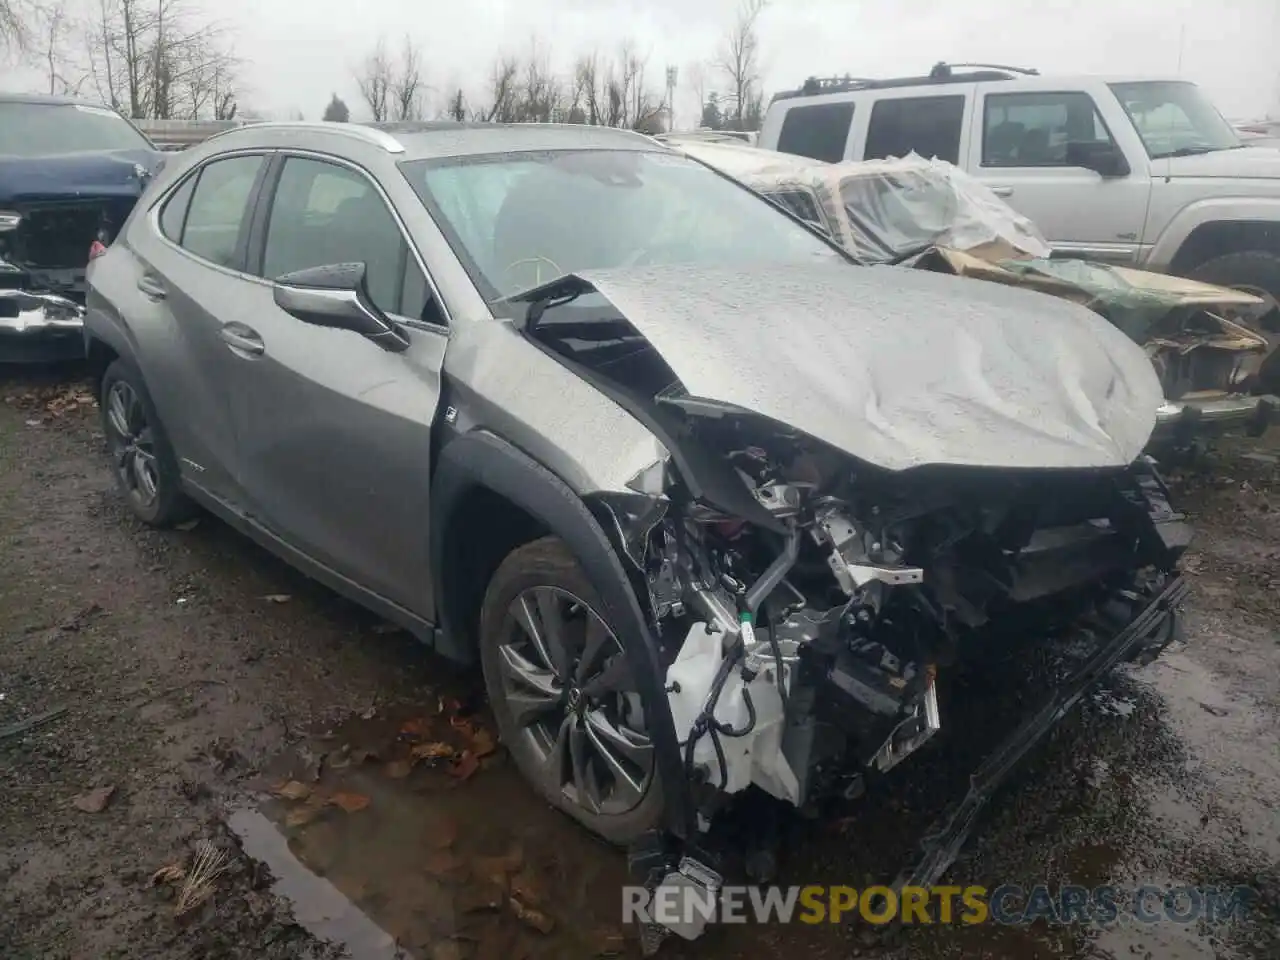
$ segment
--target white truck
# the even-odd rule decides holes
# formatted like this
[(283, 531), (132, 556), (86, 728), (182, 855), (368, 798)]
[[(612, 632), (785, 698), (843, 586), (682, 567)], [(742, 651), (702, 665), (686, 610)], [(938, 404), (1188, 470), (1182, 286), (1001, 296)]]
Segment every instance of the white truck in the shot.
[(1251, 291), (1268, 298), (1273, 307), (1280, 298), (1280, 148), (1249, 146), (1195, 84), (1178, 80), (1040, 76), (1036, 71), (1005, 67), (937, 64), (928, 76), (885, 80), (811, 78), (799, 89), (774, 96), (759, 134), (759, 147), (831, 162), (905, 156), (911, 152), (950, 161), (973, 175), (1040, 227), (1056, 254), (1161, 271)]

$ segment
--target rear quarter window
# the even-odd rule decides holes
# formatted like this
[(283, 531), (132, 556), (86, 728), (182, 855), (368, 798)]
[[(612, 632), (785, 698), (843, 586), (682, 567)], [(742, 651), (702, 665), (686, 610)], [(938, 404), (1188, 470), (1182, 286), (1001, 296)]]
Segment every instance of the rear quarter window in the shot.
[(784, 115), (777, 147), (777, 151), (827, 162), (840, 162), (843, 158), (855, 107), (852, 101), (791, 106)]
[(958, 165), (965, 103), (964, 95), (892, 98), (878, 101), (872, 109), (863, 160), (905, 156), (913, 152), (927, 159), (937, 158)]
[(170, 196), (163, 205), (160, 217), (160, 228), (163, 235), (175, 243), (182, 244), (182, 232), (191, 198), (194, 191), (197, 175), (190, 175)]

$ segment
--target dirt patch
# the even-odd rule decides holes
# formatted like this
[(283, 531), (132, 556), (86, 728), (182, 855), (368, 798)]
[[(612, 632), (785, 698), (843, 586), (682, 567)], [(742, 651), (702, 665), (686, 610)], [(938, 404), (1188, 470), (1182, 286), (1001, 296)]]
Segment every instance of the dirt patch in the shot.
[[(475, 677), (459, 676), (406, 637), (292, 571), (210, 518), (186, 530), (158, 533), (133, 522), (115, 497), (92, 404), (80, 403), (76, 383), (59, 376), (0, 387), (0, 771), (7, 793), (0, 810), (0, 957), (275, 958), (338, 955), (437, 958), (638, 956), (635, 940), (618, 926), (624, 859), (540, 803), (489, 742)], [(1189, 562), (1196, 592), (1183, 641), (1153, 667), (1118, 674), (1040, 750), (995, 805), (989, 824), (948, 878), (956, 884), (1242, 884), (1275, 891), (1280, 846), (1278, 743), (1280, 571), (1280, 450), (1251, 441), (1234, 445), (1176, 478), (1180, 504), (1196, 522), (1199, 537)], [(728, 926), (691, 945), (671, 941), (663, 951), (674, 957), (872, 956), (1127, 957), (1275, 956), (1276, 904), (1265, 899), (1252, 921), (1222, 930), (1190, 925), (1027, 925), (913, 930), (890, 944), (853, 925)], [(951, 713), (935, 743), (837, 822), (790, 824), (781, 882), (865, 885), (891, 878), (920, 828), (981, 755), (978, 723)], [(202, 854), (220, 866), (180, 911), (184, 886)], [(1019, 698), (989, 683), (1015, 714)]]

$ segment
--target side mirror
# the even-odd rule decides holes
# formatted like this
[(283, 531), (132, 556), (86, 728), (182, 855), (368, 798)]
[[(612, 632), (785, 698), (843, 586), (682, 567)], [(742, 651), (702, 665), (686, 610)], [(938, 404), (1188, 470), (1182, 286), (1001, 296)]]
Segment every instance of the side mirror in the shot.
[(306, 268), (280, 276), (273, 284), (274, 301), (278, 307), (304, 323), (354, 332), (369, 339), (390, 352), (401, 352), (409, 346), (409, 337), (373, 304), (368, 295), (365, 280), (365, 263), (359, 262)]
[(1115, 144), (1108, 140), (1102, 141), (1071, 141), (1066, 144), (1066, 163), (1070, 166), (1080, 167), (1093, 171), (1106, 179), (1130, 175), (1131, 169), (1123, 153)]

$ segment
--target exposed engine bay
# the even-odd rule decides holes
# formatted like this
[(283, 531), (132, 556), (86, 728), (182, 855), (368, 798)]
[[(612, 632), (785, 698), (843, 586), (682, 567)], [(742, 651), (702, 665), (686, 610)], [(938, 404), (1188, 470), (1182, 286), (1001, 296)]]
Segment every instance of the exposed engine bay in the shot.
[[(525, 334), (642, 420), (671, 452), (628, 483), (644, 507), (610, 508), (619, 551), (632, 563), (632, 581), (647, 604), (665, 673), (666, 696), (692, 797), (697, 830), (703, 832), (736, 797), (757, 790), (791, 807), (806, 808), (833, 798), (852, 799), (927, 743), (947, 723), (938, 703), (938, 678), (959, 660), (992, 644), (1027, 645), (1071, 635), (1092, 637), (1098, 658), (1061, 699), (1067, 706), (1116, 661), (1154, 657), (1175, 635), (1174, 604), (1185, 587), (1175, 567), (1191, 536), (1149, 457), (1103, 467), (1023, 469), (942, 464), (895, 471), (876, 466), (805, 433), (725, 402), (691, 396), (646, 336), (608, 304), (586, 321), (587, 308), (555, 314), (580, 294), (556, 293), (531, 303)], [(714, 887), (715, 873), (689, 859), (657, 868), (655, 882)], [(1005, 754), (1017, 758), (1066, 711), (1056, 707), (1013, 735)], [(973, 822), (968, 816), (945, 832), (947, 855), (935, 853), (924, 870), (936, 881)]]
[(836, 793), (854, 797), (868, 772), (887, 772), (927, 742), (941, 725), (935, 683), (938, 673), (993, 632), (1025, 644), (1054, 634), (1122, 598), (1132, 601), (1160, 588), (1186, 541), (1187, 529), (1169, 506), (1166, 490), (1148, 464), (1125, 471), (1018, 475), (945, 471), (909, 477), (884, 475), (795, 435), (764, 435), (759, 424), (740, 418), (706, 419), (693, 415), (684, 424), (689, 440), (718, 453), (757, 507), (750, 520), (694, 496), (675, 467), (664, 481), (670, 507), (648, 536), (641, 562), (657, 627), (669, 662), (666, 677), (668, 700), (690, 779), (702, 785), (704, 819), (729, 795), (754, 787), (797, 807)]

